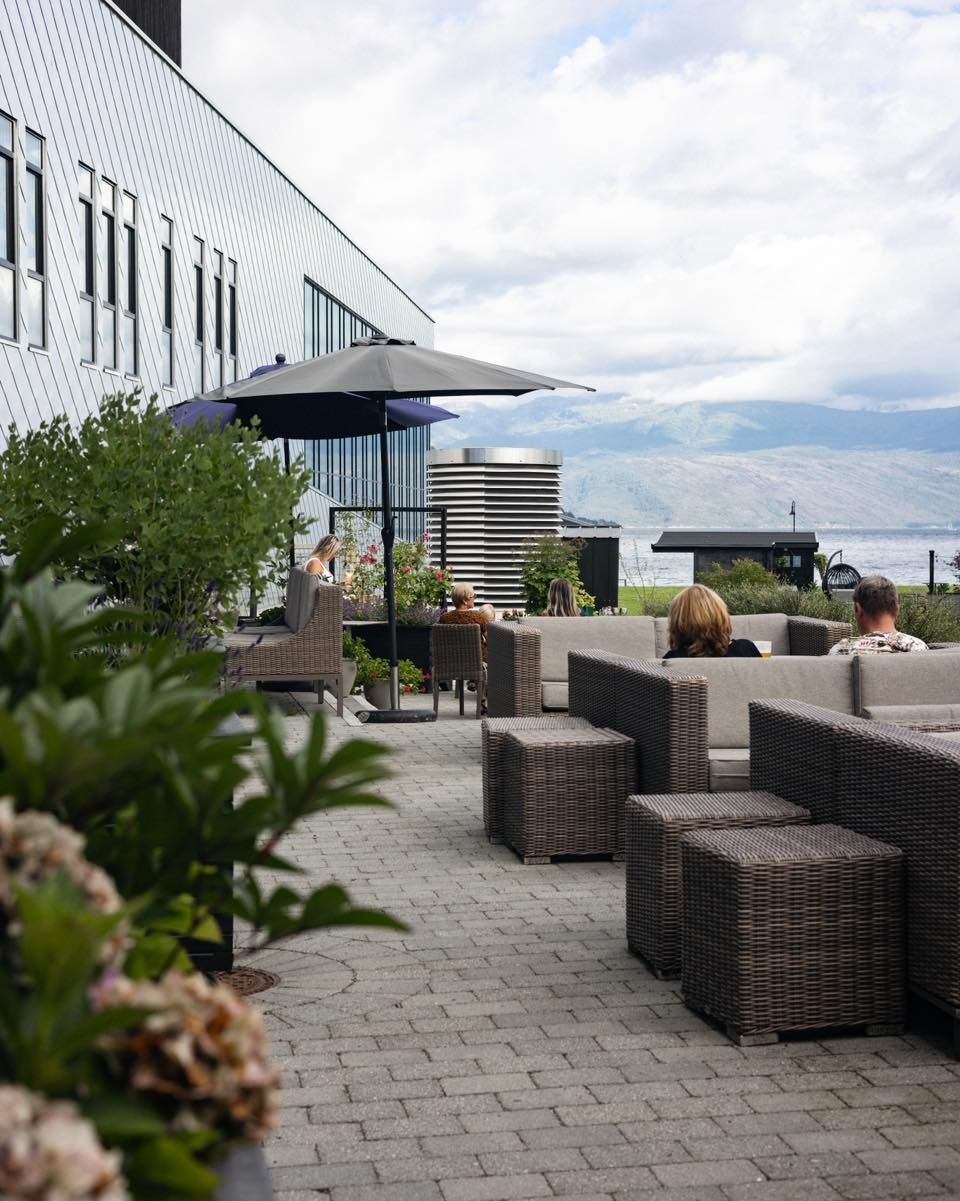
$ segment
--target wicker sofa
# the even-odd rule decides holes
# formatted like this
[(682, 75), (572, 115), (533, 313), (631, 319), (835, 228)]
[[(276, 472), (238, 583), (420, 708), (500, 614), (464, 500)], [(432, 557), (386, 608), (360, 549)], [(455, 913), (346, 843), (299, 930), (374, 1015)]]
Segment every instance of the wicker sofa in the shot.
[[(751, 779), (755, 788), (771, 789), (786, 800), (802, 799), (817, 821), (835, 822), (849, 829), (895, 845), (904, 852), (906, 867), (906, 918), (908, 982), (911, 989), (948, 1012), (953, 1020), (954, 1054), (960, 1053), (960, 730), (960, 709), (950, 718), (946, 705), (939, 705), (940, 728), (933, 734), (930, 708), (915, 705), (904, 717), (926, 723), (926, 732), (838, 713), (817, 706), (786, 701), (759, 701), (750, 705)], [(960, 673), (960, 665), (954, 657), (954, 671)]]
[[(492, 623), (488, 628), (488, 702), (491, 716), (535, 716), (543, 712), (561, 712), (568, 709), (568, 656), (573, 651), (596, 650), (647, 661), (660, 661), (669, 649), (666, 618), (597, 616), (589, 618), (557, 618), (527, 617), (517, 621)], [(850, 635), (848, 624), (774, 613), (737, 616), (732, 618), (734, 636), (770, 641), (774, 658), (786, 656), (822, 656), (839, 640)]]
[(329, 682), (336, 688), (338, 714), (342, 714), (343, 701), (342, 652), (342, 625), (343, 591), (339, 586), (322, 585), (317, 576), (292, 567), (288, 581), (284, 623), (276, 625), (257, 627), (228, 634), (225, 640), (226, 652), (225, 679), (228, 686), (236, 686), (245, 681), (291, 680), (309, 682), (322, 698), (324, 685)]
[[(917, 724), (944, 724), (960, 702), (960, 659), (948, 651), (912, 655), (862, 656), (782, 656), (765, 660), (728, 659), (671, 660), (661, 665), (602, 653), (581, 651), (570, 654), (570, 713), (634, 738), (637, 750), (637, 777), (641, 794), (741, 790), (750, 787), (749, 703), (764, 698), (785, 698), (817, 705), (848, 717), (862, 713), (890, 721), (897, 709), (912, 712)], [(790, 801), (807, 803), (768, 785), (762, 786)]]

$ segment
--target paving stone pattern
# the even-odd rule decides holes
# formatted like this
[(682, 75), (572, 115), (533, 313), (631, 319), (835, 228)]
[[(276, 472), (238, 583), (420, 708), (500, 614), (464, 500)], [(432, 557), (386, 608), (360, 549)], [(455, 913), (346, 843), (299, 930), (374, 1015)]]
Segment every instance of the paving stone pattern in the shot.
[[(960, 1065), (923, 1036), (801, 1039), (742, 1050), (683, 1007), (677, 983), (657, 981), (625, 948), (622, 865), (600, 860), (524, 867), (507, 847), (488, 845), (482, 829), (479, 721), (455, 717), (445, 695), (442, 720), (435, 724), (355, 727), (330, 717), (331, 738), (369, 737), (392, 748), (393, 778), (384, 788), (397, 810), (343, 810), (308, 821), (285, 849), (315, 883), (336, 878), (361, 902), (384, 906), (411, 926), (406, 935), (358, 929), (302, 935), (278, 948), (244, 959), (281, 975), (281, 985), (252, 999), (264, 1011), (285, 1083), (281, 1126), (267, 1148), (278, 1201), (502, 1201), (556, 1196), (571, 1201), (872, 1201), (882, 1198), (960, 1198)], [(287, 716), (291, 746), (304, 736), (306, 719)]]

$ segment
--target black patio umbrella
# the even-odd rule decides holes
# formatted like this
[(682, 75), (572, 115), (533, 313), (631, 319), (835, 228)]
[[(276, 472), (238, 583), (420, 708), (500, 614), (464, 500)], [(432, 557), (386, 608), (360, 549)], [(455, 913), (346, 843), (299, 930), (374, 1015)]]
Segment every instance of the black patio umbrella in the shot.
[[(387, 436), (392, 415), (403, 402), (434, 396), (522, 395), (534, 391), (567, 388), (595, 391), (587, 386), (422, 347), (413, 342), (384, 337), (358, 338), (347, 348), (213, 389), (197, 400), (234, 403), (239, 420), (248, 421), (257, 416), (266, 435), (275, 437), (314, 438), (379, 434), (380, 446), (385, 591), (390, 647), (392, 713), (396, 713), (399, 696), (393, 568), (394, 521), (390, 493), (390, 469)], [(415, 403), (409, 406), (429, 422), (437, 407)]]

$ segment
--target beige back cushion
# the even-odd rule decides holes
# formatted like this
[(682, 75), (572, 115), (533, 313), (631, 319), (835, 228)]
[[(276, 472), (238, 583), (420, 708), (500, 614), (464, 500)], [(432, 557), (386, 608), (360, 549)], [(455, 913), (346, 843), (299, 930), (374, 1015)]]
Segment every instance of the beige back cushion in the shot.
[[(790, 648), (787, 618), (785, 614), (754, 614), (731, 617), (734, 638), (762, 639), (771, 642), (773, 655), (789, 655)], [(657, 657), (661, 658), (669, 651), (668, 621), (667, 617), (655, 618)]]
[(927, 704), (960, 704), (960, 656), (942, 651), (921, 651), (901, 653), (875, 653), (854, 656), (856, 682), (858, 689), (858, 711), (879, 706)]
[(535, 628), (541, 632), (541, 677), (543, 681), (568, 681), (568, 653), (573, 650), (602, 650), (639, 659), (654, 659), (656, 655), (653, 619), (649, 617), (596, 616), (563, 618), (543, 617), (527, 617), (520, 620), (524, 628)]
[(318, 576), (309, 574), (302, 569), (293, 567), (288, 580), (285, 622), (294, 632), (302, 630), (313, 613), (317, 589), (322, 586)]
[(708, 681), (708, 747), (713, 748), (745, 747), (749, 745), (749, 701), (763, 698), (799, 700), (848, 714), (854, 712), (853, 670), (850, 656), (827, 657), (777, 656), (769, 659), (668, 659), (664, 665), (687, 674), (703, 675)]

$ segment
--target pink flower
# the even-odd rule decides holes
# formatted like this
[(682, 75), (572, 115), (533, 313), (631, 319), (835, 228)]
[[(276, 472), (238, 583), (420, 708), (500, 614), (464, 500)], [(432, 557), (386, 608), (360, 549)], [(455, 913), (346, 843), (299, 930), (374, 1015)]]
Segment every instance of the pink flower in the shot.
[(403, 570), (403, 574), (409, 574), (411, 571), (411, 567), (409, 566), (405, 566)]
[(438, 580), (443, 580), (444, 576), (442, 571), (437, 571), (435, 577)]
[(425, 542), (430, 540), (430, 535), (428, 532), (424, 532), (423, 536), (423, 541)]

